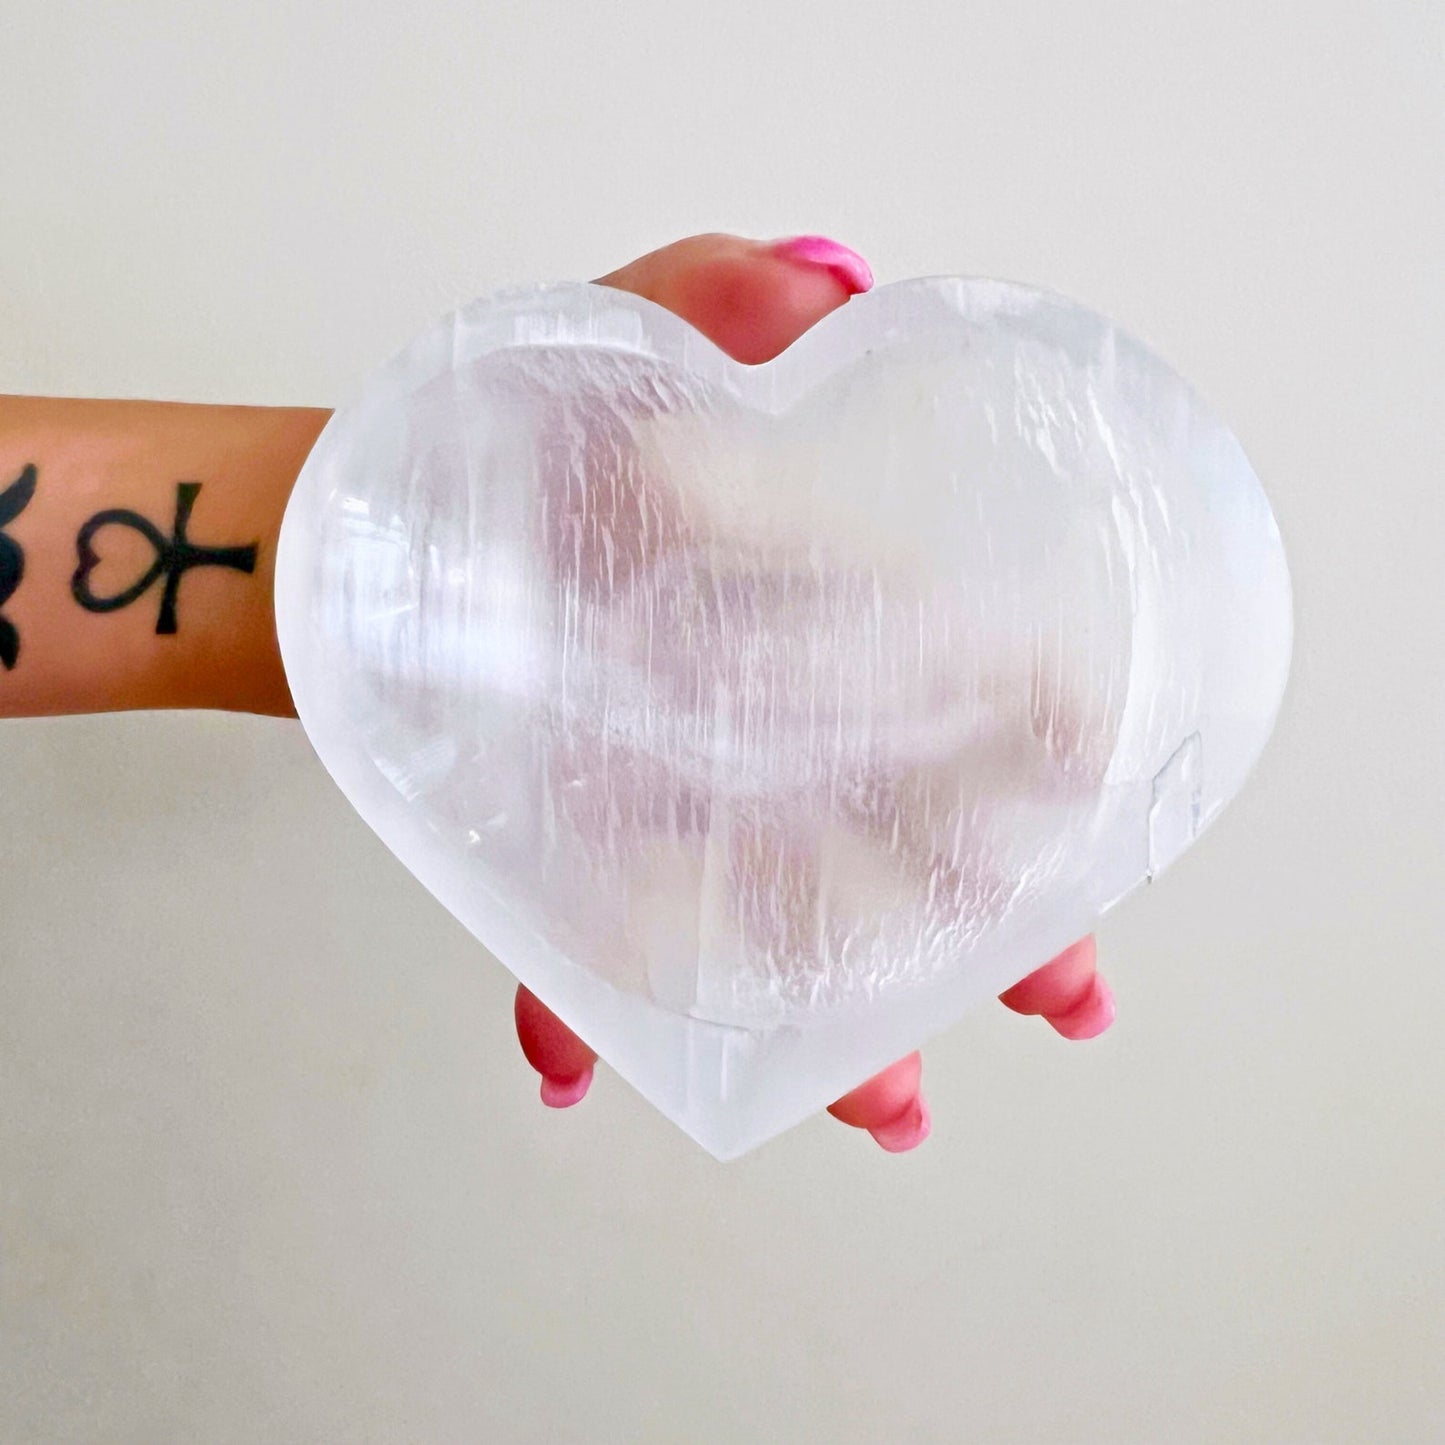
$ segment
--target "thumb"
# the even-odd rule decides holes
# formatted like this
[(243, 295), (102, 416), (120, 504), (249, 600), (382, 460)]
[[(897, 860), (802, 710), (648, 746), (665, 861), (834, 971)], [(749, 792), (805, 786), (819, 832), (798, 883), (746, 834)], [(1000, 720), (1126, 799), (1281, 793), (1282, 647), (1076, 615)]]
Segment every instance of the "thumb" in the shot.
[(635, 293), (662, 305), (702, 332), (737, 361), (754, 364), (772, 359), (820, 319), (872, 285), (871, 271), (861, 256), (838, 243), (819, 236), (803, 236), (765, 243), (722, 234), (705, 234), (686, 239), (650, 253), (600, 279), (599, 283)]

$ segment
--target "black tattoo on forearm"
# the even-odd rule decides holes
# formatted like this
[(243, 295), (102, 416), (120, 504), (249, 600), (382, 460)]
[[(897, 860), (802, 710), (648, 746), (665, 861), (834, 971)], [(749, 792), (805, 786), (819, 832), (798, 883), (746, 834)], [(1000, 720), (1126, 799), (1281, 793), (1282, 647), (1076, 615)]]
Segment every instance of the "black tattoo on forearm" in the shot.
[[(24, 573), (24, 554), (20, 545), (2, 530), (25, 509), (34, 494), (38, 469), (32, 464), (26, 464), (17, 479), (0, 492), (0, 607), (5, 604), (18, 587)], [(10, 620), (0, 614), (0, 661), (6, 670), (13, 669), (18, 658), (20, 642), (19, 632)]]
[[(144, 594), (160, 577), (165, 576), (156, 634), (174, 634), (177, 630), (176, 606), (182, 574), (192, 567), (214, 565), (252, 574), (259, 544), (212, 548), (192, 544), (186, 534), (191, 511), (202, 484), (196, 482), (178, 482), (173, 535), (168, 539), (151, 521), (128, 509), (108, 509), (91, 516), (80, 529), (76, 541), (79, 564), (71, 582), (74, 599), (87, 610), (100, 613), (123, 608)], [(156, 551), (155, 561), (131, 586), (109, 597), (96, 597), (90, 589), (89, 575), (101, 560), (91, 546), (97, 532), (109, 524), (129, 527), (142, 535)]]

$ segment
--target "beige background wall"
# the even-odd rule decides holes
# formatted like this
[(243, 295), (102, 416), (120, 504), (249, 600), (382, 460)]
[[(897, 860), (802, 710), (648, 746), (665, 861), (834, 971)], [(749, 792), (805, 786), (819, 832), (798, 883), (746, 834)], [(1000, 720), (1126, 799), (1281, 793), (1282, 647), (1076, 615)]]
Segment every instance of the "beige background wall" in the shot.
[(1442, 980), (1442, 244), (1445, 240), (1445, 25), (1439, 3), (833, 4), (243, 3), (2, 1), (0, 16), (0, 387), (23, 391), (330, 404), (447, 305), (507, 281), (592, 275), (683, 232), (823, 230), (860, 247), (884, 279), (944, 270), (1006, 275), (1063, 289), (1110, 313), (1167, 355), (1236, 427), (1274, 498), (1296, 573), (1296, 673), (1275, 741), (1250, 789), (1196, 853), (1101, 930), (1122, 1011), (1107, 1039), (1074, 1048), (999, 1009), (967, 1019), (929, 1053), (935, 1138), (902, 1160), (821, 1119), (728, 1168), (716, 1165), (610, 1077), (571, 1115), (545, 1116), (511, 1038), (508, 977), (389, 858), (335, 794), (294, 725), (204, 715), (11, 723), (0, 728), (0, 1439), (5, 1442), (1426, 1441), (1445, 1439)]

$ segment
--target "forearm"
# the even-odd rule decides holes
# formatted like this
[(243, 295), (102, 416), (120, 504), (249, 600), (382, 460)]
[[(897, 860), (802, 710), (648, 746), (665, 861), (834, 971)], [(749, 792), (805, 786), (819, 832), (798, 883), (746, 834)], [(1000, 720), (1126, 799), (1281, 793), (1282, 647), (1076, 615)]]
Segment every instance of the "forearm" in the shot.
[(276, 542), (284, 507), (301, 465), (329, 414), (323, 410), (0, 397), (0, 538), (0, 715), (21, 716), (143, 708), (199, 707), (282, 714), (293, 711), (275, 639), (272, 593)]

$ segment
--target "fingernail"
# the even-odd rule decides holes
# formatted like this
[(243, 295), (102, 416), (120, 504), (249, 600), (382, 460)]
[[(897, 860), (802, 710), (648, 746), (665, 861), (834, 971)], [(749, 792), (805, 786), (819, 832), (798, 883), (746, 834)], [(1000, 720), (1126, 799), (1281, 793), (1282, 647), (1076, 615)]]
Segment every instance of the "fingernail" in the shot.
[(1113, 993), (1107, 982), (1097, 974), (1083, 999), (1066, 1013), (1047, 1018), (1047, 1022), (1061, 1035), (1069, 1040), (1087, 1040), (1102, 1034), (1116, 1019), (1116, 1007)]
[(856, 252), (840, 243), (819, 235), (802, 235), (775, 242), (771, 248), (778, 256), (826, 268), (852, 295), (868, 291), (873, 286), (873, 275), (867, 262)]
[(915, 1148), (927, 1138), (931, 1129), (931, 1115), (921, 1092), (898, 1117), (886, 1124), (869, 1129), (870, 1136), (885, 1150), (894, 1153), (906, 1152)]
[(543, 1076), (540, 1087), (540, 1097), (545, 1106), (556, 1109), (568, 1108), (580, 1102), (588, 1092), (593, 1076), (593, 1069), (590, 1065), (580, 1073), (566, 1077)]

